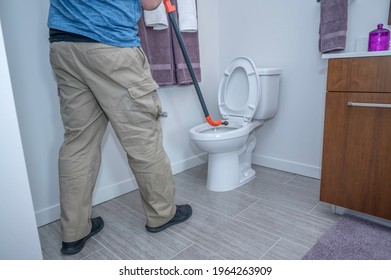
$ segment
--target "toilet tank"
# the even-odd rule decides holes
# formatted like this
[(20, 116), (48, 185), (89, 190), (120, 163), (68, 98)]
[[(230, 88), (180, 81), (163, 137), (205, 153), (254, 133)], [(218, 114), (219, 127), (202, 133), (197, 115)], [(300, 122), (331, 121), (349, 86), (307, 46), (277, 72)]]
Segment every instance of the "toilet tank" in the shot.
[(264, 120), (269, 119), (274, 117), (277, 111), (279, 100), (279, 92), (280, 78), (282, 70), (278, 68), (260, 68), (256, 70), (259, 77), (260, 87), (260, 94), (259, 105), (257, 110), (253, 118), (259, 120)]

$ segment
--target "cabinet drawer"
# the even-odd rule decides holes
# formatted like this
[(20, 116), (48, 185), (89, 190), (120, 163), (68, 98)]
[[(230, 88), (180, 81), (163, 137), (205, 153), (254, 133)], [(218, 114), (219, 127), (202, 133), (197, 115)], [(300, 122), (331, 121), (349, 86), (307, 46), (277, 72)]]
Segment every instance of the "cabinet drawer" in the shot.
[(343, 91), (348, 92), (352, 91), (357, 92), (391, 92), (391, 56), (384, 56), (380, 57), (370, 57), (354, 58), (334, 59), (330, 59), (328, 65), (328, 72), (327, 91)]
[(326, 97), (325, 124), (323, 150), (321, 184), (321, 200), (333, 204), (372, 215), (391, 220), (391, 107), (391, 94), (385, 93), (327, 92)]

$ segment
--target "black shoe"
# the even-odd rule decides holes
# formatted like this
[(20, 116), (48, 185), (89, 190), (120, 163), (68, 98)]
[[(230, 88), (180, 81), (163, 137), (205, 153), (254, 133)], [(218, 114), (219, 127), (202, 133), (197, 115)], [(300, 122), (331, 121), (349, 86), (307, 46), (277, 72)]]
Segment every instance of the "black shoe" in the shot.
[(101, 217), (91, 218), (92, 227), (91, 228), (91, 232), (85, 237), (77, 241), (71, 242), (62, 242), (62, 246), (61, 251), (64, 254), (75, 254), (79, 252), (83, 249), (85, 244), (88, 239), (96, 234), (102, 230), (104, 226), (104, 222), (102, 218)]
[(158, 227), (150, 227), (146, 225), (146, 230), (150, 232), (155, 233), (159, 232), (173, 225), (186, 221), (192, 214), (192, 209), (190, 205), (186, 204), (184, 205), (177, 205), (176, 213), (172, 219), (166, 223)]

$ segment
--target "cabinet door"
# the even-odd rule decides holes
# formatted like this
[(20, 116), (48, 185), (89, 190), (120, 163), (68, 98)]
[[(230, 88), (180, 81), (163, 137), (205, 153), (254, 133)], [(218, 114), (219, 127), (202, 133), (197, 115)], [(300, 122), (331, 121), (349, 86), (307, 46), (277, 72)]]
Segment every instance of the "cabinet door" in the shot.
[[(320, 200), (347, 208), (391, 220), (391, 108), (387, 108), (387, 104), (391, 106), (391, 93), (328, 92), (326, 96), (326, 104), (323, 151)], [(348, 106), (348, 102), (353, 102), (353, 106)]]

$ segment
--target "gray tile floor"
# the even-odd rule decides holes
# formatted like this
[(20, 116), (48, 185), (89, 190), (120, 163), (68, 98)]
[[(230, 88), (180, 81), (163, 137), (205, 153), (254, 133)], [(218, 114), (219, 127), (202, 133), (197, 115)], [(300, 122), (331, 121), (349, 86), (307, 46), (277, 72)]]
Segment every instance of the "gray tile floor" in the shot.
[(186, 222), (169, 228), (159, 233), (148, 233), (145, 229), (145, 217), (138, 191), (134, 191), (109, 201), (93, 207), (93, 216), (102, 216), (105, 222), (105, 227), (100, 233), (89, 240), (81, 253), (75, 255), (67, 256), (60, 254), (61, 238), (59, 221), (40, 227), (39, 231), (44, 259), (82, 259), (97, 260), (124, 259), (197, 260), (219, 259), (236, 260), (254, 260), (261, 259), (274, 260), (301, 259), (325, 232), (340, 218), (332, 214), (330, 205), (319, 201), (320, 181), (315, 179), (254, 165), (257, 177), (247, 184), (229, 192), (219, 193), (208, 191), (205, 186), (208, 165), (204, 164), (175, 175), (176, 185), (176, 204), (190, 203), (193, 208), (193, 216)]

